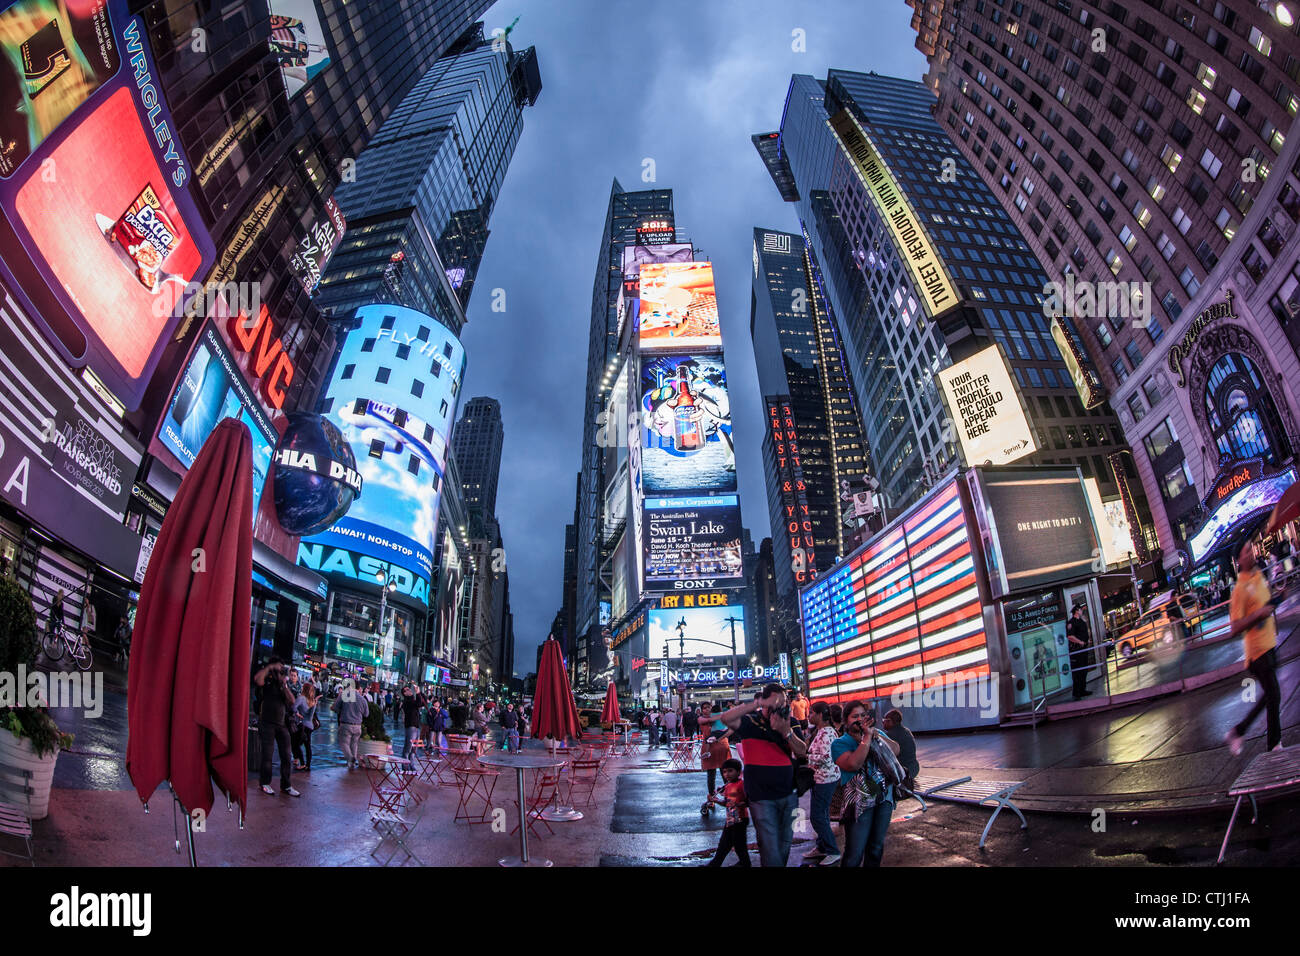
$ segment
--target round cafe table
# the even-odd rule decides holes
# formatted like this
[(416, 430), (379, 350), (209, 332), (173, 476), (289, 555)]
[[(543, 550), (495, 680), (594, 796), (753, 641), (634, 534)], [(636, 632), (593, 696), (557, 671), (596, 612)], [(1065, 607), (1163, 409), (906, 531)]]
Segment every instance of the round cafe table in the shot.
[(551, 860), (545, 858), (538, 860), (530, 859), (528, 854), (527, 835), (526, 805), (524, 790), (524, 769), (537, 770), (554, 769), (563, 766), (565, 762), (544, 754), (535, 754), (496, 752), (489, 752), (477, 758), (482, 765), (497, 767), (512, 767), (516, 771), (519, 811), (520, 857), (504, 857), (498, 861), (500, 866), (532, 866), (549, 867), (553, 865)]

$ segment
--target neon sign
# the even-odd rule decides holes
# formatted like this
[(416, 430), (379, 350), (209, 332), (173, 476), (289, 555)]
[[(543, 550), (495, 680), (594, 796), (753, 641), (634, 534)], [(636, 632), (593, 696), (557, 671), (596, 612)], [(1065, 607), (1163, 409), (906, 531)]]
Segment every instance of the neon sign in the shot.
[(245, 312), (240, 312), (229, 320), (228, 329), (231, 338), (238, 348), (253, 357), (253, 373), (261, 379), (261, 392), (268, 402), (277, 409), (283, 409), (286, 389), (294, 378), (294, 367), (285, 350), (282, 339), (276, 333), (267, 308), (263, 305), (259, 310), (256, 321), (252, 321)]

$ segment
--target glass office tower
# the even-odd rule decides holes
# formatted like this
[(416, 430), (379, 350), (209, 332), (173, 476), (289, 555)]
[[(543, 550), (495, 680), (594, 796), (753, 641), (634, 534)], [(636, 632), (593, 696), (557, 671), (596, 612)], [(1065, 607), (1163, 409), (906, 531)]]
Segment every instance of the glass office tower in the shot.
[[(935, 375), (939, 370), (993, 343), (1001, 345), (1026, 404), (1041, 449), (1024, 462), (1079, 465), (1085, 477), (1096, 477), (1104, 496), (1120, 493), (1109, 457), (1123, 448), (1118, 423), (1109, 409), (1085, 410), (1052, 338), (1042, 304), (1046, 275), (1012, 222), (930, 113), (934, 96), (920, 83), (870, 74), (831, 70), (825, 82), (803, 75), (793, 76), (778, 137), (801, 198), (794, 204), (815, 261), (820, 265), (826, 298), (838, 319), (873, 462), (891, 511), (912, 502), (955, 460), (956, 450)], [(905, 253), (883, 220), (829, 119), (846, 108), (864, 130), (919, 219), (919, 225), (955, 282), (958, 306), (934, 315), (906, 265)], [(1132, 502), (1143, 513), (1144, 501)]]
[(334, 197), (348, 220), (348, 232), (320, 286), (319, 303), (339, 317), (349, 316), (356, 308), (378, 301), (391, 301), (434, 315), (456, 331), (460, 329), (489, 233), (488, 222), (523, 127), (523, 109), (535, 103), (542, 87), (535, 48), (517, 51), (501, 38), (488, 38), (481, 24), (431, 67), (401, 102), (357, 160), (355, 181), (344, 182)]

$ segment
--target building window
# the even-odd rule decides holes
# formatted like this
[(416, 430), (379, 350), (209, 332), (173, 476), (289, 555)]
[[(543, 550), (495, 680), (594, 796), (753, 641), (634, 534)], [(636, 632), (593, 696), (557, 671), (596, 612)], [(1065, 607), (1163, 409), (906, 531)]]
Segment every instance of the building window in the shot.
[(1137, 339), (1131, 339), (1124, 347), (1124, 352), (1135, 371), (1139, 368), (1143, 359), (1143, 355)]
[(1153, 463), (1165, 453), (1174, 443), (1178, 441), (1176, 432), (1170, 419), (1166, 418), (1160, 425), (1144, 438), (1144, 444)]
[(1258, 369), (1248, 357), (1239, 353), (1230, 353), (1221, 357), (1211, 371), (1203, 398), (1208, 423), (1219, 453), (1240, 459), (1260, 456), (1275, 465), (1291, 453), (1283, 443), (1285, 434), (1269, 391), (1264, 385)]
[(373, 351), (376, 342), (376, 338), (366, 338), (363, 342), (361, 348), (361, 352), (366, 353)]
[(411, 393), (414, 397), (418, 398), (422, 397), (424, 389), (424, 383), (420, 380), (417, 379), (412, 382), (411, 389)]
[(1224, 163), (1215, 155), (1211, 149), (1207, 148), (1204, 151), (1200, 160), (1200, 165), (1209, 173), (1212, 178), (1216, 178), (1221, 170)]
[(1113, 339), (1109, 327), (1104, 323), (1099, 323), (1096, 328), (1096, 335), (1103, 349), (1109, 347)]
[(1164, 475), (1161, 482), (1162, 493), (1167, 501), (1172, 501), (1188, 489), (1194, 487), (1185, 459)]
[(341, 375), (341, 379), (346, 380), (352, 378), (355, 370), (355, 364), (346, 364)]
[(1158, 404), (1164, 395), (1156, 378), (1152, 376), (1143, 383), (1142, 388), (1145, 397), (1149, 405), (1153, 407)]
[(1122, 358), (1117, 357), (1111, 364), (1111, 369), (1119, 384), (1123, 384), (1129, 376), (1128, 370)]
[(1136, 392), (1127, 400), (1127, 405), (1133, 417), (1135, 423), (1140, 422), (1147, 412), (1140, 396)]
[(390, 377), (391, 371), (388, 367), (380, 367), (376, 372), (375, 380), (377, 383), (384, 384), (388, 383)]

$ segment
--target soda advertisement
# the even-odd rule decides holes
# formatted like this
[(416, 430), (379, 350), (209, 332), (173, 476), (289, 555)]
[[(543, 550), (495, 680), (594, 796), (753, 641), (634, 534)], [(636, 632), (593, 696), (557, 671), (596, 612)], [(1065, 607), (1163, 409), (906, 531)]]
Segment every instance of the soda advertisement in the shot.
[(704, 491), (732, 492), (737, 489), (730, 405), (724, 365), (720, 355), (643, 356), (641, 411), (643, 491), (648, 495), (673, 492)]
[(645, 504), (644, 580), (648, 590), (679, 589), (686, 583), (699, 582), (710, 588), (743, 584), (742, 526), (738, 495), (724, 495), (715, 497), (647, 498)]
[(167, 338), (181, 316), (191, 280), (205, 275), (216, 254), (188, 190), (193, 168), (175, 140), (175, 127), (156, 79), (142, 20), (127, 15), (125, 0), (19, 0), (0, 9), (0, 43), (7, 54), (0, 71), (7, 106), (0, 110), (0, 255), (26, 310), (36, 316), (65, 361), (78, 368), (88, 366), (127, 408), (137, 408)]
[(708, 262), (675, 262), (657, 263), (647, 262), (640, 267), (639, 308), (639, 341), (641, 349), (686, 349), (721, 348), (721, 334), (712, 263)]
[(253, 439), (253, 512), (256, 517), (279, 434), (243, 378), (234, 359), (214, 325), (207, 323), (204, 328), (158, 431), (158, 441), (188, 470), (193, 464), (206, 439), (220, 421), (228, 417), (240, 420), (248, 427)]
[(279, 63), (287, 94), (293, 98), (330, 63), (330, 54), (314, 0), (271, 0), (269, 48)]

